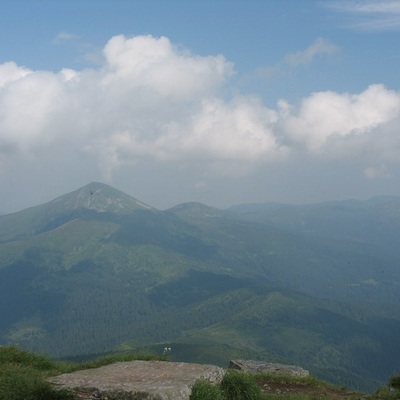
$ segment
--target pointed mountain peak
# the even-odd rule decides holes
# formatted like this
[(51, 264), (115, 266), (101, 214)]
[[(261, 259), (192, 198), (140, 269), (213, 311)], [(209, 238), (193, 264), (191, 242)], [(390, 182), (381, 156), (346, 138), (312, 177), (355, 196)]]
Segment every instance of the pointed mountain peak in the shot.
[(57, 206), (62, 206), (64, 210), (88, 209), (98, 212), (110, 212), (118, 214), (128, 214), (141, 209), (145, 209), (149, 210), (153, 208), (126, 194), (108, 185), (97, 182), (92, 182), (77, 190), (59, 197), (48, 203), (48, 205)]
[(139, 210), (155, 210), (155, 209), (124, 193), (108, 185), (100, 183), (94, 182), (79, 189), (59, 197), (47, 203), (33, 207), (11, 214), (0, 217), (0, 241), (6, 241), (25, 238), (57, 228), (65, 223), (82, 215), (89, 211), (100, 213), (109, 213), (119, 215), (127, 215)]

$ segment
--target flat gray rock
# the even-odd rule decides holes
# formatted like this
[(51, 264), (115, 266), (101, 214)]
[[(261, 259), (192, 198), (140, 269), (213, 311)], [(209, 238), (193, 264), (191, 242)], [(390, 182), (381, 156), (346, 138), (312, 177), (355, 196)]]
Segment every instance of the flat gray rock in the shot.
[(295, 376), (304, 377), (309, 376), (309, 371), (306, 370), (298, 366), (292, 365), (281, 364), (273, 363), (268, 363), (263, 361), (245, 360), (231, 360), (230, 363), (229, 368), (240, 370), (250, 373), (261, 373), (281, 375)]
[(159, 361), (133, 361), (131, 362), (121, 362), (99, 368), (83, 370), (57, 376), (48, 379), (56, 388), (73, 390), (77, 399), (96, 400), (189, 400), (193, 384), (200, 379), (206, 379), (214, 383), (220, 383), (226, 370), (217, 366), (196, 364)]

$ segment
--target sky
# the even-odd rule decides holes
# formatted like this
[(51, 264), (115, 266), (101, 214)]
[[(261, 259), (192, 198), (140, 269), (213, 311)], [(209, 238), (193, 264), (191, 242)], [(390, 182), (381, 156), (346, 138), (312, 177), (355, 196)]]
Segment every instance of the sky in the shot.
[(400, 195), (400, 0), (46, 0), (2, 0), (0, 16), (0, 212), (9, 213), (46, 202), (94, 181), (106, 183), (156, 208), (165, 209), (184, 202), (196, 201), (220, 208), (242, 203), (280, 202), (302, 204), (333, 200), (364, 199), (380, 195)]

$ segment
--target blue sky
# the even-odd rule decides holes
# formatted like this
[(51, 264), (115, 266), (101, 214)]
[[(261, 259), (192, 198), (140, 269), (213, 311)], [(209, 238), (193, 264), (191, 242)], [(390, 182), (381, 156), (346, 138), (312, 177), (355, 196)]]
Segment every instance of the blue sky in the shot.
[(0, 211), (10, 212), (46, 201), (92, 181), (109, 183), (151, 205), (163, 209), (185, 201), (200, 201), (220, 208), (243, 202), (278, 202), (300, 203), (352, 198), (364, 199), (375, 195), (400, 194), (400, 100), (399, 83), (400, 57), (400, 0), (325, 0), (205, 0), (201, 1), (103, 0), (3, 0), (0, 21)]

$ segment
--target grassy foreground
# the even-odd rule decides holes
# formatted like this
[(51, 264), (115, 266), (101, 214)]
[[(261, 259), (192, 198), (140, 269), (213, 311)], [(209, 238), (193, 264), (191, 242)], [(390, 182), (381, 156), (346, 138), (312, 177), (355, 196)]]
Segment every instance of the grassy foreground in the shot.
[[(193, 388), (190, 400), (318, 400), (394, 400), (400, 398), (400, 376), (396, 375), (390, 378), (387, 386), (381, 388), (375, 393), (371, 395), (348, 391), (343, 388), (339, 388), (311, 377), (302, 378), (261, 374), (253, 375), (233, 370), (228, 370), (220, 385), (211, 384), (207, 381), (197, 381)], [(117, 354), (99, 358), (93, 361), (85, 362), (61, 362), (52, 360), (48, 357), (40, 354), (29, 352), (15, 346), (0, 346), (0, 400), (74, 400), (73, 394), (67, 391), (54, 390), (47, 381), (48, 377), (83, 369), (95, 368), (121, 361), (146, 360), (165, 360), (164, 356), (144, 353), (140, 354)]]
[(102, 357), (93, 361), (79, 363), (54, 361), (48, 357), (43, 355), (26, 351), (16, 346), (0, 346), (0, 400), (73, 400), (74, 398), (70, 392), (61, 390), (54, 390), (50, 384), (46, 381), (48, 377), (83, 369), (94, 368), (120, 361), (147, 360), (159, 360), (164, 358), (150, 354), (119, 354)]
[(364, 393), (349, 391), (344, 388), (338, 387), (319, 380), (313, 377), (297, 377), (260, 374), (252, 375), (242, 372), (229, 369), (220, 385), (214, 385), (206, 381), (197, 381), (193, 388), (190, 400), (396, 400), (400, 399), (400, 376), (396, 376), (391, 378), (388, 385), (379, 389), (376, 393), (369, 395)]

